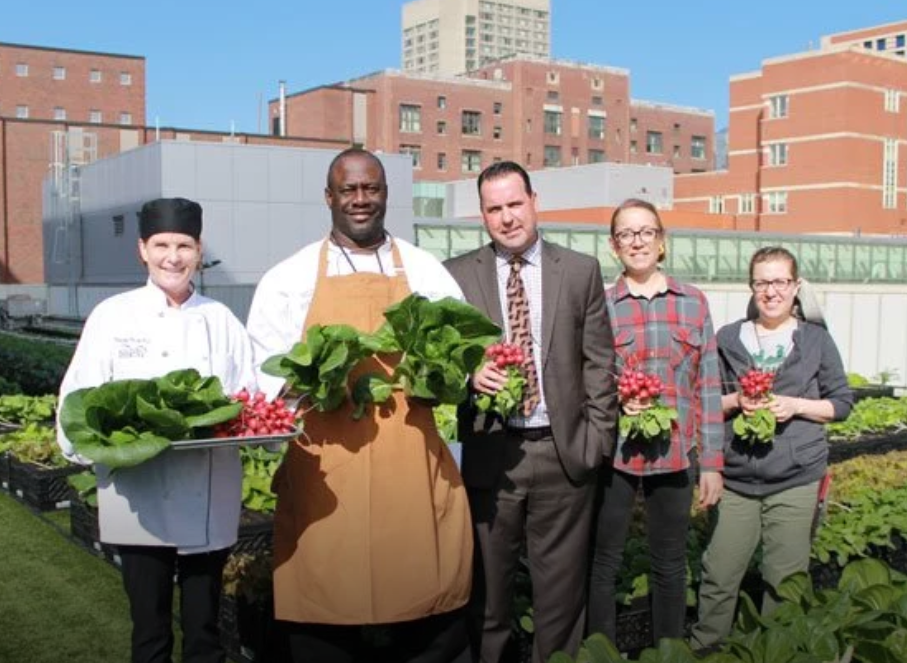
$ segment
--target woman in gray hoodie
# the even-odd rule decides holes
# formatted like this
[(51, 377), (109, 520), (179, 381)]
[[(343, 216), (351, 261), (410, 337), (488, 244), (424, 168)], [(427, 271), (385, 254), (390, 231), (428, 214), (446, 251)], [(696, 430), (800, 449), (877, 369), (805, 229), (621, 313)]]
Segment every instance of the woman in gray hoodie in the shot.
[[(692, 632), (692, 645), (705, 648), (722, 640), (731, 630), (740, 583), (760, 541), (763, 548), (761, 575), (767, 588), (761, 605), (765, 615), (778, 605), (774, 590), (786, 576), (809, 567), (811, 525), (816, 505), (819, 484), (826, 472), (828, 450), (824, 424), (848, 417), (853, 399), (838, 350), (824, 325), (800, 319), (798, 313), (801, 284), (795, 256), (779, 246), (758, 249), (750, 261), (750, 285), (757, 314), (753, 319), (740, 320), (718, 330), (717, 339), (723, 385), (722, 408), (725, 414), (725, 493), (717, 507), (715, 526), (704, 556), (699, 601), (699, 619)], [(737, 416), (752, 417), (759, 409), (769, 411), (775, 420), (774, 435), (764, 443), (735, 434), (733, 423)], [(741, 387), (740, 379), (753, 368), (773, 374), (771, 394), (750, 398)]]

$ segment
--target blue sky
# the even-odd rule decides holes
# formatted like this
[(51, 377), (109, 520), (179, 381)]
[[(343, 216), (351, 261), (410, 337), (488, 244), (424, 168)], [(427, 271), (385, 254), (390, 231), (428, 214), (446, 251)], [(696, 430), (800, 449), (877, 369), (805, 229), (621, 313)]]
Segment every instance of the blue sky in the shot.
[[(399, 23), (402, 0), (366, 0), (274, 2), (265, 3), (198, 0), (135, 3), (107, 0), (79, 2), (6, 0), (0, 18), (0, 41), (146, 56), (148, 124), (159, 118), (162, 126), (217, 130), (258, 131), (260, 103), (276, 96), (278, 79), (285, 79), (291, 92), (342, 80), (380, 69), (400, 67)], [(762, 59), (817, 47), (821, 35), (907, 19), (907, 4), (890, 0), (837, 2), (832, 0), (761, 0), (749, 3), (709, 0), (670, 1), (552, 0), (552, 55), (560, 58), (627, 68), (631, 73), (631, 93), (634, 98), (707, 108), (716, 111), (716, 129), (726, 125), (728, 76), (758, 69)]]

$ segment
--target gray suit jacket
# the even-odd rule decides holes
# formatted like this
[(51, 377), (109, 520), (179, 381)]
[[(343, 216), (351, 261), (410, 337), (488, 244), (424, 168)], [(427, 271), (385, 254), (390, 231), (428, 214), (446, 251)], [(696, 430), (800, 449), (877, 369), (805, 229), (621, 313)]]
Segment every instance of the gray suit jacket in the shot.
[[(613, 337), (605, 304), (603, 284), (598, 260), (542, 240), (542, 381), (555, 444), (566, 473), (573, 481), (582, 482), (613, 452), (618, 403), (614, 364)], [(460, 439), (463, 443), (463, 476), (467, 486), (491, 488), (500, 469), (499, 446), (486, 438), (501, 430), (501, 421), (479, 413), (468, 402), (459, 412)], [(444, 264), (460, 285), (467, 300), (503, 327), (502, 312), (493, 245), (489, 244), (467, 254), (448, 260)]]

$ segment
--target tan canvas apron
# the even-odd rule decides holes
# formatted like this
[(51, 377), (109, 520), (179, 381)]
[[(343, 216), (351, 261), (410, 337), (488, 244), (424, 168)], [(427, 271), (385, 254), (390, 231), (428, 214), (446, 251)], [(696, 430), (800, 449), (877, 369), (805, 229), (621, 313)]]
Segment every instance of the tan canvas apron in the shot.
[[(274, 539), (275, 564), (274, 581), (276, 618), (295, 622), (337, 624), (373, 624), (406, 621), (453, 610), (467, 602), (471, 585), (472, 537), (467, 498), (455, 461), (437, 432), (430, 407), (408, 401), (397, 391), (388, 406), (373, 410), (359, 422), (352, 419), (350, 403), (333, 413), (308, 412), (304, 423), (307, 437), (292, 443), (274, 484), (278, 495)], [(327, 276), (327, 240), (321, 250), (315, 291), (305, 325), (346, 323), (362, 330), (374, 331), (384, 322), (383, 310), (410, 294), (397, 247), (393, 246), (394, 276), (364, 272), (345, 276)], [(390, 374), (399, 357), (383, 363), (371, 358), (353, 372), (350, 384), (363, 372)]]

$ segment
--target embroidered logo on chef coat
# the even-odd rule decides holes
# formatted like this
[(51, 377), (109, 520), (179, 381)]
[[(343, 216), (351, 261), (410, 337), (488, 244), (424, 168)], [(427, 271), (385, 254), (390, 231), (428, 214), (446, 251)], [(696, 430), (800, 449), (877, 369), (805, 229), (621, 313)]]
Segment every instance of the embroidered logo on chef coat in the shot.
[(115, 337), (113, 342), (117, 345), (116, 355), (119, 359), (144, 358), (148, 353), (148, 348), (150, 344), (150, 339), (146, 337), (138, 337), (128, 336), (126, 337)]

